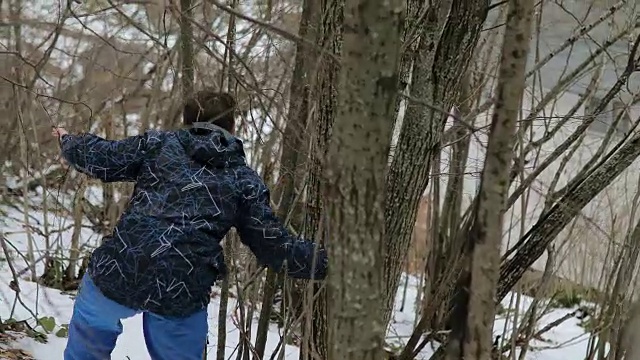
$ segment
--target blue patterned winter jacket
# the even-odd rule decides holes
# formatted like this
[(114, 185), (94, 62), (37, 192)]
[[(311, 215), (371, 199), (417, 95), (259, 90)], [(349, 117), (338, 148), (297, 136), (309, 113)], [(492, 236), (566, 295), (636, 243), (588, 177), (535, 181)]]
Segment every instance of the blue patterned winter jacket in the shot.
[(295, 238), (289, 234), (276, 217), (270, 205), (269, 191), (259, 175), (246, 164), (242, 141), (212, 124), (197, 123), (193, 128), (174, 131), (151, 131), (117, 141), (107, 140), (92, 134), (64, 135), (60, 140), (64, 159), (78, 171), (105, 182), (136, 182), (133, 195), (113, 232), (92, 254), (87, 272), (105, 296), (127, 307), (173, 317), (185, 317), (206, 307), (209, 303), (211, 286), (227, 272), (220, 242), (232, 226), (236, 228), (242, 241), (256, 256), (260, 263), (278, 271), (286, 265), (287, 274), (293, 278), (324, 279), (327, 271), (327, 258), (324, 249), (316, 249), (315, 243)]

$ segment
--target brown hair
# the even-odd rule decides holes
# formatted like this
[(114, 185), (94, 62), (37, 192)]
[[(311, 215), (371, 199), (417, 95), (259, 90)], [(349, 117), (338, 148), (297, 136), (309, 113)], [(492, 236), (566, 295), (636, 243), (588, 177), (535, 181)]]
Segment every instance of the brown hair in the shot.
[(185, 103), (183, 111), (183, 122), (185, 126), (190, 126), (196, 122), (210, 122), (234, 134), (235, 122), (235, 114), (236, 102), (234, 98), (231, 94), (224, 92), (218, 92), (211, 90), (203, 90), (196, 93), (194, 97), (190, 99)]

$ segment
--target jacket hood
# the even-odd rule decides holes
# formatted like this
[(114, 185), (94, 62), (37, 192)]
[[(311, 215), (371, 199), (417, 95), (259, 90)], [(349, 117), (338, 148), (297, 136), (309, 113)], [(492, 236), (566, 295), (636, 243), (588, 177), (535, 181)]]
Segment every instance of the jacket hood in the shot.
[(245, 156), (242, 142), (230, 133), (219, 126), (209, 123), (194, 123), (191, 128), (179, 130), (176, 134), (186, 153), (190, 157), (195, 161), (206, 166), (217, 167), (229, 167), (246, 165)]

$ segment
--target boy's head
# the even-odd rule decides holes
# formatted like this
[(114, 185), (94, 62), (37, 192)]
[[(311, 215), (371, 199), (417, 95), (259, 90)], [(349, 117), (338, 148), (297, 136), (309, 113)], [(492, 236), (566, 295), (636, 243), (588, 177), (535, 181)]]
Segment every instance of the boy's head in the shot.
[(236, 102), (233, 96), (228, 93), (222, 92), (218, 92), (211, 90), (203, 90), (196, 93), (194, 97), (190, 99), (185, 103), (183, 111), (183, 122), (185, 126), (190, 126), (194, 123), (199, 122), (210, 122), (234, 134), (235, 126), (235, 114)]

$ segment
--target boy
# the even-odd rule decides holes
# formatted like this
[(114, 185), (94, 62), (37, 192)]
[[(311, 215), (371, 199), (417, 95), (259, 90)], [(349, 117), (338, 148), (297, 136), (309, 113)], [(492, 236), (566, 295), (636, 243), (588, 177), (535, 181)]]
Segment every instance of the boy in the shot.
[(328, 259), (323, 248), (316, 251), (313, 243), (293, 238), (279, 222), (270, 206), (269, 191), (257, 173), (246, 165), (242, 141), (233, 136), (235, 101), (230, 94), (202, 91), (184, 105), (184, 129), (176, 131), (148, 131), (144, 134), (116, 141), (103, 139), (93, 134), (71, 135), (62, 128), (54, 128), (53, 135), (59, 138), (63, 158), (76, 170), (105, 182), (127, 181), (136, 183), (132, 197), (112, 233), (92, 254), (86, 276), (82, 280), (69, 327), (69, 339), (64, 355), (65, 360), (108, 360), (122, 329), (121, 320), (142, 312), (145, 341), (152, 360), (198, 360), (202, 358), (208, 333), (207, 314), (211, 286), (227, 272), (220, 242), (232, 226), (236, 228), (243, 243), (247, 245), (261, 263), (277, 271), (286, 266), (288, 275), (296, 278), (325, 279)]

